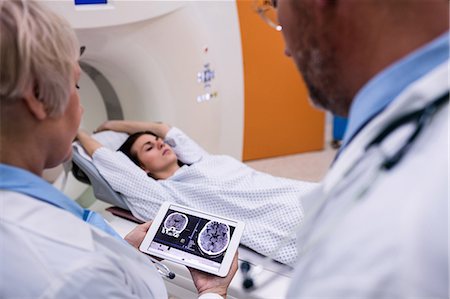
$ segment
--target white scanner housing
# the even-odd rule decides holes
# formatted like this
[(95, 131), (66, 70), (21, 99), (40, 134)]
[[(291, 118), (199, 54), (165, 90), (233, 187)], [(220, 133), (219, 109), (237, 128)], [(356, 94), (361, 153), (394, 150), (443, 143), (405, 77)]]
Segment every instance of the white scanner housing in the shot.
[[(80, 42), (86, 49), (80, 60), (83, 73), (79, 83), (81, 101), (85, 109), (81, 127), (90, 131), (107, 119), (121, 119), (149, 121), (161, 121), (180, 128), (211, 153), (227, 154), (241, 160), (243, 141), (243, 109), (244, 105), (243, 68), (240, 34), (236, 3), (232, 1), (129, 1), (105, 0), (106, 4), (77, 5), (78, 0), (70, 1), (42, 1), (49, 7), (67, 19), (75, 30)], [(75, 199), (84, 191), (75, 180), (69, 179), (66, 192)]]

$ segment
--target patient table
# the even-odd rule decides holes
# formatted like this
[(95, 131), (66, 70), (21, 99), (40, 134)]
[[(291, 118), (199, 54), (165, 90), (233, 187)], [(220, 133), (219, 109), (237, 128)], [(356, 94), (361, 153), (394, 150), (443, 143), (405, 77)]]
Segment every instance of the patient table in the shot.
[[(243, 246), (239, 246), (239, 269), (230, 286), (227, 298), (284, 298), (288, 288), (291, 278), (292, 268), (288, 266), (272, 261), (268, 261), (265, 257)], [(129, 232), (137, 225), (137, 223), (112, 214), (107, 209), (115, 206), (127, 210), (129, 210), (123, 197), (112, 189), (99, 173), (87, 155), (83, 152), (79, 146), (74, 145), (73, 158), (72, 158), (74, 166), (72, 170), (74, 175), (78, 180), (92, 185), (95, 196), (98, 200), (89, 208), (100, 213), (121, 236), (125, 236)], [(197, 291), (192, 281), (190, 273), (185, 266), (168, 261), (162, 261), (177, 276), (173, 279), (164, 278), (170, 297), (172, 298), (197, 298)], [(105, 132), (102, 137), (101, 143), (111, 148), (115, 148), (117, 143), (121, 144), (126, 137), (126, 134), (116, 136), (119, 140), (111, 141), (107, 132)], [(248, 282), (249, 277), (254, 285), (251, 289), (245, 289), (243, 286), (245, 278)], [(242, 268), (243, 262), (246, 266), (250, 265), (250, 276), (243, 272)]]

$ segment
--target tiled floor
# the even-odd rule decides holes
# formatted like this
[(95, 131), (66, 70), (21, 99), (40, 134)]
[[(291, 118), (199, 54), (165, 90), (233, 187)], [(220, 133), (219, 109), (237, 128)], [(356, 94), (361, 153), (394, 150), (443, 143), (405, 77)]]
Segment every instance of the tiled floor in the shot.
[(249, 166), (259, 171), (265, 172), (277, 176), (313, 182), (318, 182), (324, 177), (336, 154), (337, 150), (332, 148), (331, 145), (332, 134), (331, 121), (327, 120), (325, 128), (325, 134), (324, 150), (320, 151), (278, 157), (244, 162)]
[(264, 159), (244, 162), (249, 166), (259, 171), (266, 172), (273, 175), (301, 180), (316, 182), (320, 181), (326, 173), (336, 153), (336, 150), (331, 148), (327, 141), (326, 148), (322, 151), (312, 152), (287, 156)]

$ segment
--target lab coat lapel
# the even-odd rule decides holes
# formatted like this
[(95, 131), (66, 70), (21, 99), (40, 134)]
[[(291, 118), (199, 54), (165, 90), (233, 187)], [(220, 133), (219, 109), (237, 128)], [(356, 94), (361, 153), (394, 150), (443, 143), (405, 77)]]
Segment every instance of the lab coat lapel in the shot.
[(447, 69), (448, 61), (439, 66), (427, 76), (412, 85), (402, 93), (381, 113), (370, 122), (354, 139), (345, 149), (340, 155), (333, 165), (323, 181), (323, 189), (325, 193), (329, 193), (342, 179), (358, 160), (364, 157), (366, 147), (384, 127), (388, 123), (396, 119), (401, 115), (420, 109), (443, 94), (448, 90), (448, 85), (445, 84), (448, 72)]
[[(0, 198), (2, 198), (2, 203), (7, 210), (2, 216), (2, 220), (13, 223), (21, 228), (55, 241), (67, 244), (74, 247), (89, 251), (93, 251), (94, 247), (91, 227), (78, 218), (66, 211), (52, 206), (25, 195), (15, 192), (0, 190)], [(58, 223), (64, 223), (64, 225), (58, 225)], [(71, 229), (67, 229), (69, 226)]]

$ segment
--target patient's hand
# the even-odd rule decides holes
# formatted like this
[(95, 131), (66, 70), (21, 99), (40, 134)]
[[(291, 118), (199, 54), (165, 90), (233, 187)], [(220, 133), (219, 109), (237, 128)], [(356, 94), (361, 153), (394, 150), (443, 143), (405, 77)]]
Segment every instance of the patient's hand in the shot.
[(129, 233), (124, 238), (129, 244), (138, 249), (152, 223), (152, 221), (150, 221), (139, 225)]
[(94, 152), (99, 148), (103, 146), (96, 140), (91, 137), (88, 133), (83, 130), (80, 129), (77, 134), (77, 139), (83, 147), (90, 157), (92, 157)]
[(98, 126), (98, 128), (94, 131), (95, 133), (103, 131), (111, 130), (116, 131), (120, 131), (116, 129), (119, 125), (121, 121), (106, 121), (104, 122)]
[(207, 293), (215, 293), (220, 295), (225, 298), (227, 294), (227, 290), (238, 268), (238, 254), (236, 251), (232, 265), (228, 274), (226, 277), (220, 277), (210, 274), (194, 269), (187, 267), (190, 271), (195, 285), (198, 291), (199, 295)]

